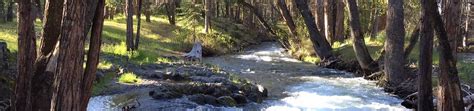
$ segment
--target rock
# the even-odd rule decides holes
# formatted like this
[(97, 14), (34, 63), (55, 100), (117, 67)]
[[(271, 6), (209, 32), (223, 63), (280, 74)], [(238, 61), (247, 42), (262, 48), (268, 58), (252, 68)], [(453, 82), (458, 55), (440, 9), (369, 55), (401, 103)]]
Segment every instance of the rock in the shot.
[(217, 101), (220, 105), (225, 106), (230, 106), (232, 107), (237, 105), (237, 103), (232, 97), (228, 96), (223, 96), (218, 98), (217, 97)]
[(213, 96), (201, 94), (197, 94), (193, 95), (187, 96), (188, 100), (192, 101), (200, 105), (204, 105), (207, 104), (216, 106), (219, 105), (217, 101), (217, 100), (218, 99)]
[(171, 88), (169, 87), (165, 87), (165, 86), (163, 87), (159, 87), (155, 89), (154, 90), (149, 92), (149, 96), (150, 96), (155, 99), (169, 99), (178, 98), (182, 96), (183, 95), (178, 92), (177, 92)]
[(235, 93), (230, 96), (235, 100), (237, 104), (244, 104), (248, 103), (248, 101), (246, 97), (241, 94)]
[(176, 81), (181, 81), (185, 80), (189, 78), (189, 77), (190, 76), (185, 73), (168, 72), (167, 72), (163, 75), (164, 80), (165, 79), (168, 79)]
[(228, 79), (224, 78), (226, 77), (214, 76), (209, 77), (197, 76), (192, 76), (189, 78), (193, 81), (197, 81), (205, 83), (221, 83), (228, 82)]

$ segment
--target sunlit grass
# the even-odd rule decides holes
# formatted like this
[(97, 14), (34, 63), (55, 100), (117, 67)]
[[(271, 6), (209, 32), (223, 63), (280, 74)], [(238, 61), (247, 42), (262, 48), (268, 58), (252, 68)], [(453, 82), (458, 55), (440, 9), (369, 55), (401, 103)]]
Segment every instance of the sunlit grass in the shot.
[(136, 84), (141, 82), (142, 80), (135, 74), (131, 72), (127, 72), (129, 73), (125, 73), (121, 75), (118, 79), (119, 82), (122, 83)]

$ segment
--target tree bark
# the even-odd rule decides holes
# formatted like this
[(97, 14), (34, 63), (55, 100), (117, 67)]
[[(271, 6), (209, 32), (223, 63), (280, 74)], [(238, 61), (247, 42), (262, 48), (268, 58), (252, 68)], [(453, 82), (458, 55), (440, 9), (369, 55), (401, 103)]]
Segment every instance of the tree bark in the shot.
[(204, 5), (205, 9), (205, 33), (209, 33), (210, 24), (211, 14), (210, 15), (211, 11), (211, 0), (205, 0), (205, 4), (204, 2), (205, 6)]
[(440, 64), (439, 85), (438, 100), (437, 109), (444, 111), (460, 111), (464, 110), (463, 103), (461, 95), (460, 83), (456, 66), (456, 61), (451, 47), (450, 46), (448, 34), (445, 29), (442, 19), (437, 9), (437, 5), (435, 1), (428, 0), (426, 4), (424, 4), (428, 6), (422, 6), (427, 10), (433, 15), (433, 25), (437, 35), (440, 46), (439, 45), (440, 51)]
[(446, 31), (448, 35), (453, 35), (449, 37), (448, 40), (450, 44), (451, 50), (454, 56), (456, 57), (457, 45), (457, 38), (462, 37), (461, 32), (461, 0), (443, 0), (443, 18), (445, 25)]
[(45, 17), (43, 20), (44, 25), (43, 30), (41, 37), (41, 42), (38, 57), (35, 62), (35, 66), (36, 68), (34, 76), (32, 82), (32, 97), (36, 99), (32, 100), (32, 109), (45, 110), (50, 110), (50, 104), (52, 93), (52, 84), (54, 80), (54, 72), (49, 72), (45, 70), (50, 61), (53, 52), (58, 42), (59, 37), (61, 28), (62, 14), (63, 10), (63, 6), (64, 0), (46, 0), (45, 7)]
[(87, 10), (86, 3), (87, 5), (87, 1), (79, 0), (65, 0), (64, 5), (62, 25), (59, 48), (59, 53), (58, 57), (57, 66), (55, 80), (53, 84), (53, 94), (51, 104), (51, 110), (59, 110), (70, 111), (85, 110), (81, 103), (82, 99), (83, 83), (85, 78), (83, 74), (84, 54), (84, 40), (86, 36), (84, 32), (86, 21), (85, 14)]
[(133, 51), (134, 44), (133, 33), (133, 6), (132, 4), (133, 0), (126, 0), (126, 12), (127, 20), (126, 18), (127, 23), (126, 32), (126, 39), (127, 51)]
[(279, 11), (283, 18), (285, 22), (286, 23), (291, 35), (292, 35), (292, 37), (294, 41), (294, 43), (298, 46), (295, 48), (299, 48), (301, 46), (297, 44), (300, 44), (300, 42), (297, 31), (296, 30), (296, 26), (291, 15), (290, 14), (290, 13), (286, 4), (286, 1), (284, 0), (277, 0), (277, 6), (279, 7)]
[(316, 54), (320, 57), (322, 61), (325, 61), (335, 59), (333, 54), (331, 51), (332, 49), (327, 40), (322, 37), (315, 23), (314, 18), (309, 9), (307, 2), (307, 0), (293, 0), (294, 3), (303, 17), (308, 31), (310, 35), (310, 40), (312, 41), (314, 50), (315, 50)]
[(322, 34), (320, 35), (324, 36), (326, 35), (325, 30), (325, 18), (324, 13), (325, 15), (324, 10), (324, 0), (316, 0), (316, 13), (318, 13), (314, 15), (318, 15), (314, 17), (316, 17), (316, 21), (315, 19), (317, 25), (318, 25), (319, 30)]
[(334, 27), (335, 25), (333, 41), (343, 42), (345, 38), (344, 31), (345, 33), (344, 22), (344, 11), (345, 7), (344, 0), (336, 0), (335, 6), (336, 6), (334, 14), (335, 15), (334, 19), (335, 19)]
[(2, 23), (6, 22), (6, 13), (4, 12), (7, 12), (3, 9), (5, 9), (4, 6), (5, 6), (5, 2), (4, 1), (0, 1), (0, 23)]
[(14, 13), (13, 10), (13, 6), (14, 4), (13, 0), (12, 0), (8, 3), (7, 10), (6, 19), (8, 22), (12, 22), (13, 20)]
[(370, 73), (377, 70), (378, 69), (378, 65), (377, 64), (370, 55), (370, 54), (366, 46), (363, 35), (361, 29), (359, 17), (359, 13), (358, 6), (356, 0), (346, 0), (347, 3), (349, 8), (350, 24), (352, 31), (351, 29), (351, 33), (353, 40), (353, 46), (358, 62), (362, 69), (363, 69), (369, 73)]
[[(433, 111), (434, 105), (433, 107), (432, 85), (432, 61), (433, 39), (433, 34), (434, 32), (432, 26), (432, 19), (430, 14), (427, 10), (423, 10), (423, 16), (421, 28), (420, 41), (420, 45), (419, 43), (420, 49), (419, 61), (418, 82), (418, 98), (417, 109), (420, 111)], [(417, 24), (417, 27), (413, 33), (417, 34), (419, 29)], [(423, 2), (421, 3), (428, 1), (426, 0), (420, 0)], [(416, 37), (414, 36), (413, 35), (412, 39)], [(407, 52), (406, 50), (405, 55)]]
[(89, 46), (89, 50), (87, 54), (87, 60), (84, 75), (82, 90), (82, 95), (81, 106), (82, 110), (86, 110), (91, 94), (93, 82), (95, 79), (97, 68), (97, 66), (99, 62), (100, 53), (101, 41), (102, 30), (103, 28), (104, 14), (105, 0), (99, 0), (98, 3), (93, 20), (91, 36)]
[(387, 80), (389, 86), (396, 86), (408, 78), (408, 74), (404, 72), (404, 62), (400, 62), (405, 60), (404, 57), (403, 52), (405, 32), (404, 23), (404, 19), (403, 0), (388, 0), (387, 25), (386, 34), (387, 36), (384, 49), (385, 49), (384, 70)]
[(15, 93), (13, 104), (13, 110), (18, 111), (28, 111), (32, 110), (31, 99), (31, 81), (34, 74), (34, 62), (36, 58), (36, 50), (34, 24), (34, 17), (32, 11), (32, 0), (19, 0), (18, 3), (18, 11), (19, 15), (18, 20), (18, 47), (17, 70), (18, 74), (16, 78)]
[(137, 30), (135, 39), (134, 44), (134, 50), (138, 50), (139, 46), (140, 36), (141, 20), (142, 6), (142, 0), (138, 0), (138, 4), (137, 19)]
[(176, 23), (176, 17), (175, 19), (176, 13), (176, 8), (175, 1), (173, 0), (169, 0), (165, 5), (165, 7), (166, 9), (169, 22), (171, 25), (175, 25)]
[(330, 44), (333, 43), (334, 39), (335, 29), (335, 11), (336, 5), (335, 1), (337, 0), (324, 0), (324, 12), (325, 22), (324, 20), (325, 26), (325, 36), (327, 40)]

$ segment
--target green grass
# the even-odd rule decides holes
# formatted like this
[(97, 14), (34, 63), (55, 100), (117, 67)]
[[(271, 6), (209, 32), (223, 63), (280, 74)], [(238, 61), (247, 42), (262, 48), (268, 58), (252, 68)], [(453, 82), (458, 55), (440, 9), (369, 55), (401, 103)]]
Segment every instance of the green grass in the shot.
[(131, 72), (127, 72), (129, 73), (125, 73), (121, 75), (118, 79), (119, 82), (122, 83), (137, 84), (141, 82), (142, 81), (138, 76)]

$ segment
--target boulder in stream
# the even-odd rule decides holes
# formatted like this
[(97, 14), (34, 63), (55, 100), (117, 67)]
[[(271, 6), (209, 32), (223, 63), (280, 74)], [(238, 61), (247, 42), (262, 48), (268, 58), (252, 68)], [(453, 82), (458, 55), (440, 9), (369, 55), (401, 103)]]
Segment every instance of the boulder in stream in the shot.
[(237, 105), (237, 103), (232, 97), (228, 96), (223, 96), (218, 98), (217, 97), (217, 101), (220, 105), (225, 106), (232, 106), (230, 107), (235, 106)]

